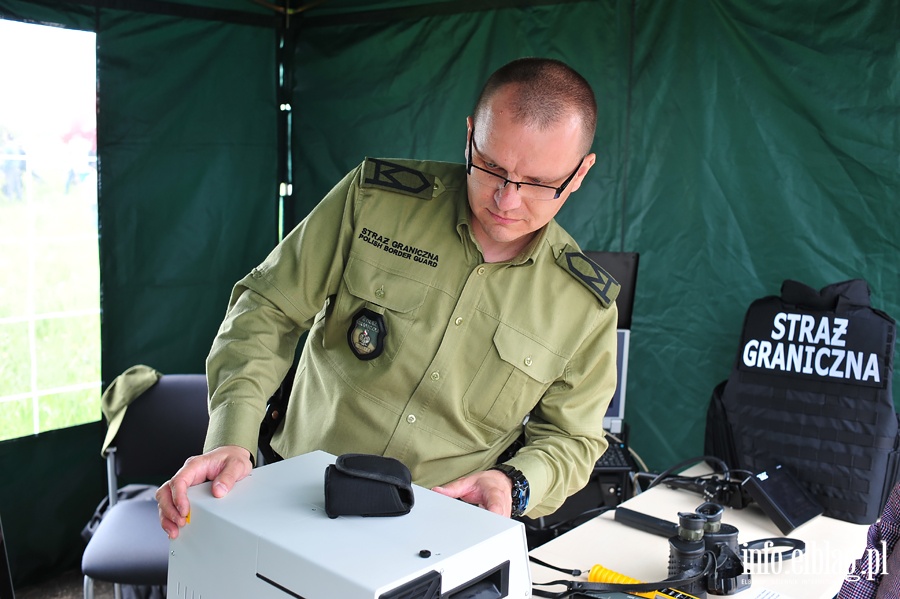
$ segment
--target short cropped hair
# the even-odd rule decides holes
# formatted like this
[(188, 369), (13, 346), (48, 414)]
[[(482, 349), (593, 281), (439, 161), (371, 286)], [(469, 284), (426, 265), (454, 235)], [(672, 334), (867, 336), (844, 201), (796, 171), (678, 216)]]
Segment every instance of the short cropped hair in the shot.
[(495, 94), (510, 84), (518, 88), (513, 101), (514, 119), (529, 125), (545, 128), (558, 122), (573, 110), (581, 117), (584, 155), (588, 153), (595, 134), (597, 115), (596, 99), (590, 84), (577, 72), (562, 61), (544, 58), (527, 57), (515, 60), (501, 67), (489, 77), (475, 105), (474, 118), (476, 122)]

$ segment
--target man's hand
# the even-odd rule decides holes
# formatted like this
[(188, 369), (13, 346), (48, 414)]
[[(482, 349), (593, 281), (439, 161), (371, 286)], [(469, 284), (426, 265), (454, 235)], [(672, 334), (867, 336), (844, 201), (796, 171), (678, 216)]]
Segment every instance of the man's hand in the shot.
[(247, 476), (253, 470), (249, 452), (245, 449), (237, 446), (223, 446), (201, 455), (189, 458), (178, 472), (158, 489), (155, 496), (159, 504), (159, 515), (161, 525), (171, 539), (177, 538), (180, 528), (186, 524), (190, 506), (187, 496), (187, 488), (211, 480), (212, 484), (212, 494), (218, 498), (225, 496), (236, 482)]
[(496, 470), (487, 470), (462, 477), (446, 485), (435, 487), (432, 490), (438, 493), (465, 501), (506, 517), (510, 517), (512, 509), (512, 481), (503, 472)]

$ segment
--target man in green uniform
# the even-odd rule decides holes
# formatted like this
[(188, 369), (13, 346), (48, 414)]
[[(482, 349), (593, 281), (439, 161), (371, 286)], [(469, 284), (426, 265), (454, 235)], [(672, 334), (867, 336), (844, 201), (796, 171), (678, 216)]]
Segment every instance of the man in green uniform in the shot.
[[(534, 518), (551, 513), (586, 483), (596, 461), (606, 448), (601, 421), (615, 387), (616, 282), (583, 256), (573, 240), (553, 219), (571, 193), (577, 190), (597, 157), (590, 151), (596, 120), (596, 103), (588, 82), (563, 63), (545, 59), (520, 59), (501, 68), (489, 79), (467, 124), (466, 164), (368, 159), (344, 178), (265, 260), (234, 287), (226, 316), (207, 359), (211, 420), (204, 454), (193, 458), (157, 492), (162, 526), (173, 539), (188, 515), (187, 487), (212, 479), (214, 496), (221, 497), (251, 471), (266, 401), (289, 370), (301, 334), (309, 330), (295, 378), (285, 421), (272, 440), (273, 449), (286, 458), (319, 449), (333, 454), (366, 453), (394, 457), (409, 467), (415, 483), (507, 516), (525, 513)], [(524, 432), (524, 445), (502, 465), (497, 458)]]

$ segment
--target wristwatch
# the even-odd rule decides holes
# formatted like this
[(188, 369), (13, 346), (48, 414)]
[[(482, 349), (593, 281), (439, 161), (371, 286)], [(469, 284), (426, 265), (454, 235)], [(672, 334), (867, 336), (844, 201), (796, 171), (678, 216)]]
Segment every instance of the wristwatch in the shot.
[(511, 493), (512, 503), (512, 516), (515, 517), (521, 516), (525, 511), (527, 507), (530, 493), (528, 481), (521, 471), (508, 464), (497, 464), (490, 469), (499, 470), (508, 476), (512, 483), (512, 489)]

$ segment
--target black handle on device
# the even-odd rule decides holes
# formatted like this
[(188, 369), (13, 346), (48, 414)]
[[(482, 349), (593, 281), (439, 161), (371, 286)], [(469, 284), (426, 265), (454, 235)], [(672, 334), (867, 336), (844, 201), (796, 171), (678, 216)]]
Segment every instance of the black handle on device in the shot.
[(624, 524), (642, 531), (668, 538), (677, 534), (679, 526), (675, 523), (651, 516), (622, 507), (616, 507), (614, 516), (615, 520)]

